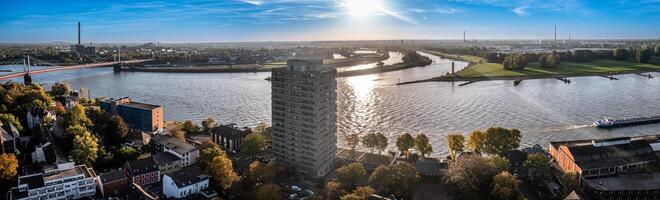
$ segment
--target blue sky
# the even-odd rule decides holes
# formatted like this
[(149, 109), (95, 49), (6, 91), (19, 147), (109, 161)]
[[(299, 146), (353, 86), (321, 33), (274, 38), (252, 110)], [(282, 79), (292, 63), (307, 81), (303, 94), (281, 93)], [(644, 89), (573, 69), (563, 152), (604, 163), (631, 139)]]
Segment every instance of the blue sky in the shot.
[(628, 38), (660, 38), (660, 0), (469, 0), (245, 0), (209, 0), (163, 1), (139, 0), (128, 1), (12, 0), (3, 0), (0, 10), (0, 42), (47, 42), (58, 41), (75, 42), (76, 22), (81, 21), (83, 42), (218, 42), (265, 41), (338, 40), (419, 39), (462, 39), (462, 32), (466, 29), (468, 39), (548, 39), (553, 37), (553, 26), (557, 25), (559, 38), (603, 39)]

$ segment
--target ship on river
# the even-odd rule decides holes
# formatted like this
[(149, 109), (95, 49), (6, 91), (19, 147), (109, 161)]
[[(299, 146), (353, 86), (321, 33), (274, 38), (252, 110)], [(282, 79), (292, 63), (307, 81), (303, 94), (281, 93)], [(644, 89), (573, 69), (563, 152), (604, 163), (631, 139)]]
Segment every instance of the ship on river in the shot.
[(660, 114), (655, 116), (642, 117), (634, 118), (618, 119), (606, 118), (599, 120), (598, 120), (593, 123), (596, 127), (603, 128), (608, 128), (626, 126), (644, 124), (652, 123), (656, 123), (660, 122)]

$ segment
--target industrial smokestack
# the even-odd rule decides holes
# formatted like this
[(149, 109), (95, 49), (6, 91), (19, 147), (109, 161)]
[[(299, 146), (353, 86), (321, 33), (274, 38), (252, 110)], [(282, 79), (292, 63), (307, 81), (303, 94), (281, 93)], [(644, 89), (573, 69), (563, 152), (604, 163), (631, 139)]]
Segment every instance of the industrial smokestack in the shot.
[(81, 41), (80, 30), (80, 22), (78, 22), (78, 30), (77, 28), (78, 32), (78, 43), (77, 43), (79, 47), (81, 45)]

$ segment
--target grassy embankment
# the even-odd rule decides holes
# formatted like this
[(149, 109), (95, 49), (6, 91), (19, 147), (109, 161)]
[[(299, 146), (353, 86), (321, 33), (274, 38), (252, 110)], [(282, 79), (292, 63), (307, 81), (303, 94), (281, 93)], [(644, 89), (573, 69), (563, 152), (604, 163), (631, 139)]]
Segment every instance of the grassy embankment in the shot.
[[(502, 64), (496, 63), (489, 63), (481, 57), (468, 55), (455, 55), (434, 51), (430, 51), (432, 54), (451, 59), (466, 61), (470, 63), (468, 67), (456, 73), (456, 80), (477, 80), (500, 79), (525, 79), (538, 78), (561, 77), (579, 76), (602, 75), (618, 74), (639, 72), (660, 71), (660, 57), (652, 57), (650, 63), (636, 63), (632, 61), (600, 60), (594, 60), (590, 62), (561, 62), (559, 66), (554, 68), (541, 68), (538, 62), (532, 62), (527, 65), (524, 70), (511, 71), (503, 69)], [(444, 80), (439, 77), (434, 80)]]

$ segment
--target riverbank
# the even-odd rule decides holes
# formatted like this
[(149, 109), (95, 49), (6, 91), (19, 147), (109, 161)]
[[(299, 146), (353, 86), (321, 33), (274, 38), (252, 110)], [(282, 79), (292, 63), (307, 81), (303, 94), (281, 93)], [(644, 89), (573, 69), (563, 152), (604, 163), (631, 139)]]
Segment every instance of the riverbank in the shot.
[[(178, 67), (130, 67), (118, 68), (117, 71), (142, 72), (178, 73), (233, 73), (256, 72), (269, 72), (273, 69), (277, 68), (286, 67), (286, 62), (279, 62), (281, 63), (255, 64), (232, 65), (231, 67), (227, 65), (192, 66)], [(389, 54), (386, 53), (378, 57), (358, 58), (352, 58), (329, 60), (324, 60), (324, 67), (334, 68), (347, 67), (361, 64), (374, 63), (389, 59)]]
[(338, 72), (338, 77), (345, 77), (365, 75), (370, 74), (381, 73), (400, 70), (416, 67), (421, 67), (426, 66), (432, 64), (432, 60), (425, 56), (420, 55), (418, 59), (411, 61), (390, 65), (383, 66), (372, 68), (357, 70)]
[(512, 71), (503, 69), (502, 65), (498, 63), (488, 63), (482, 58), (476, 56), (464, 55), (453, 55), (440, 52), (431, 51), (428, 53), (451, 59), (464, 61), (469, 63), (468, 67), (456, 72), (455, 76), (441, 76), (428, 79), (406, 82), (399, 84), (408, 84), (433, 81), (441, 81), (445, 82), (460, 81), (476, 81), (499, 80), (522, 80), (527, 79), (560, 78), (587, 76), (607, 76), (621, 74), (626, 74), (652, 72), (660, 72), (660, 65), (648, 63), (636, 63), (629, 61), (603, 60), (594, 60), (590, 62), (562, 62), (558, 67), (550, 68), (544, 68), (540, 67), (538, 62), (530, 63), (522, 70)]

